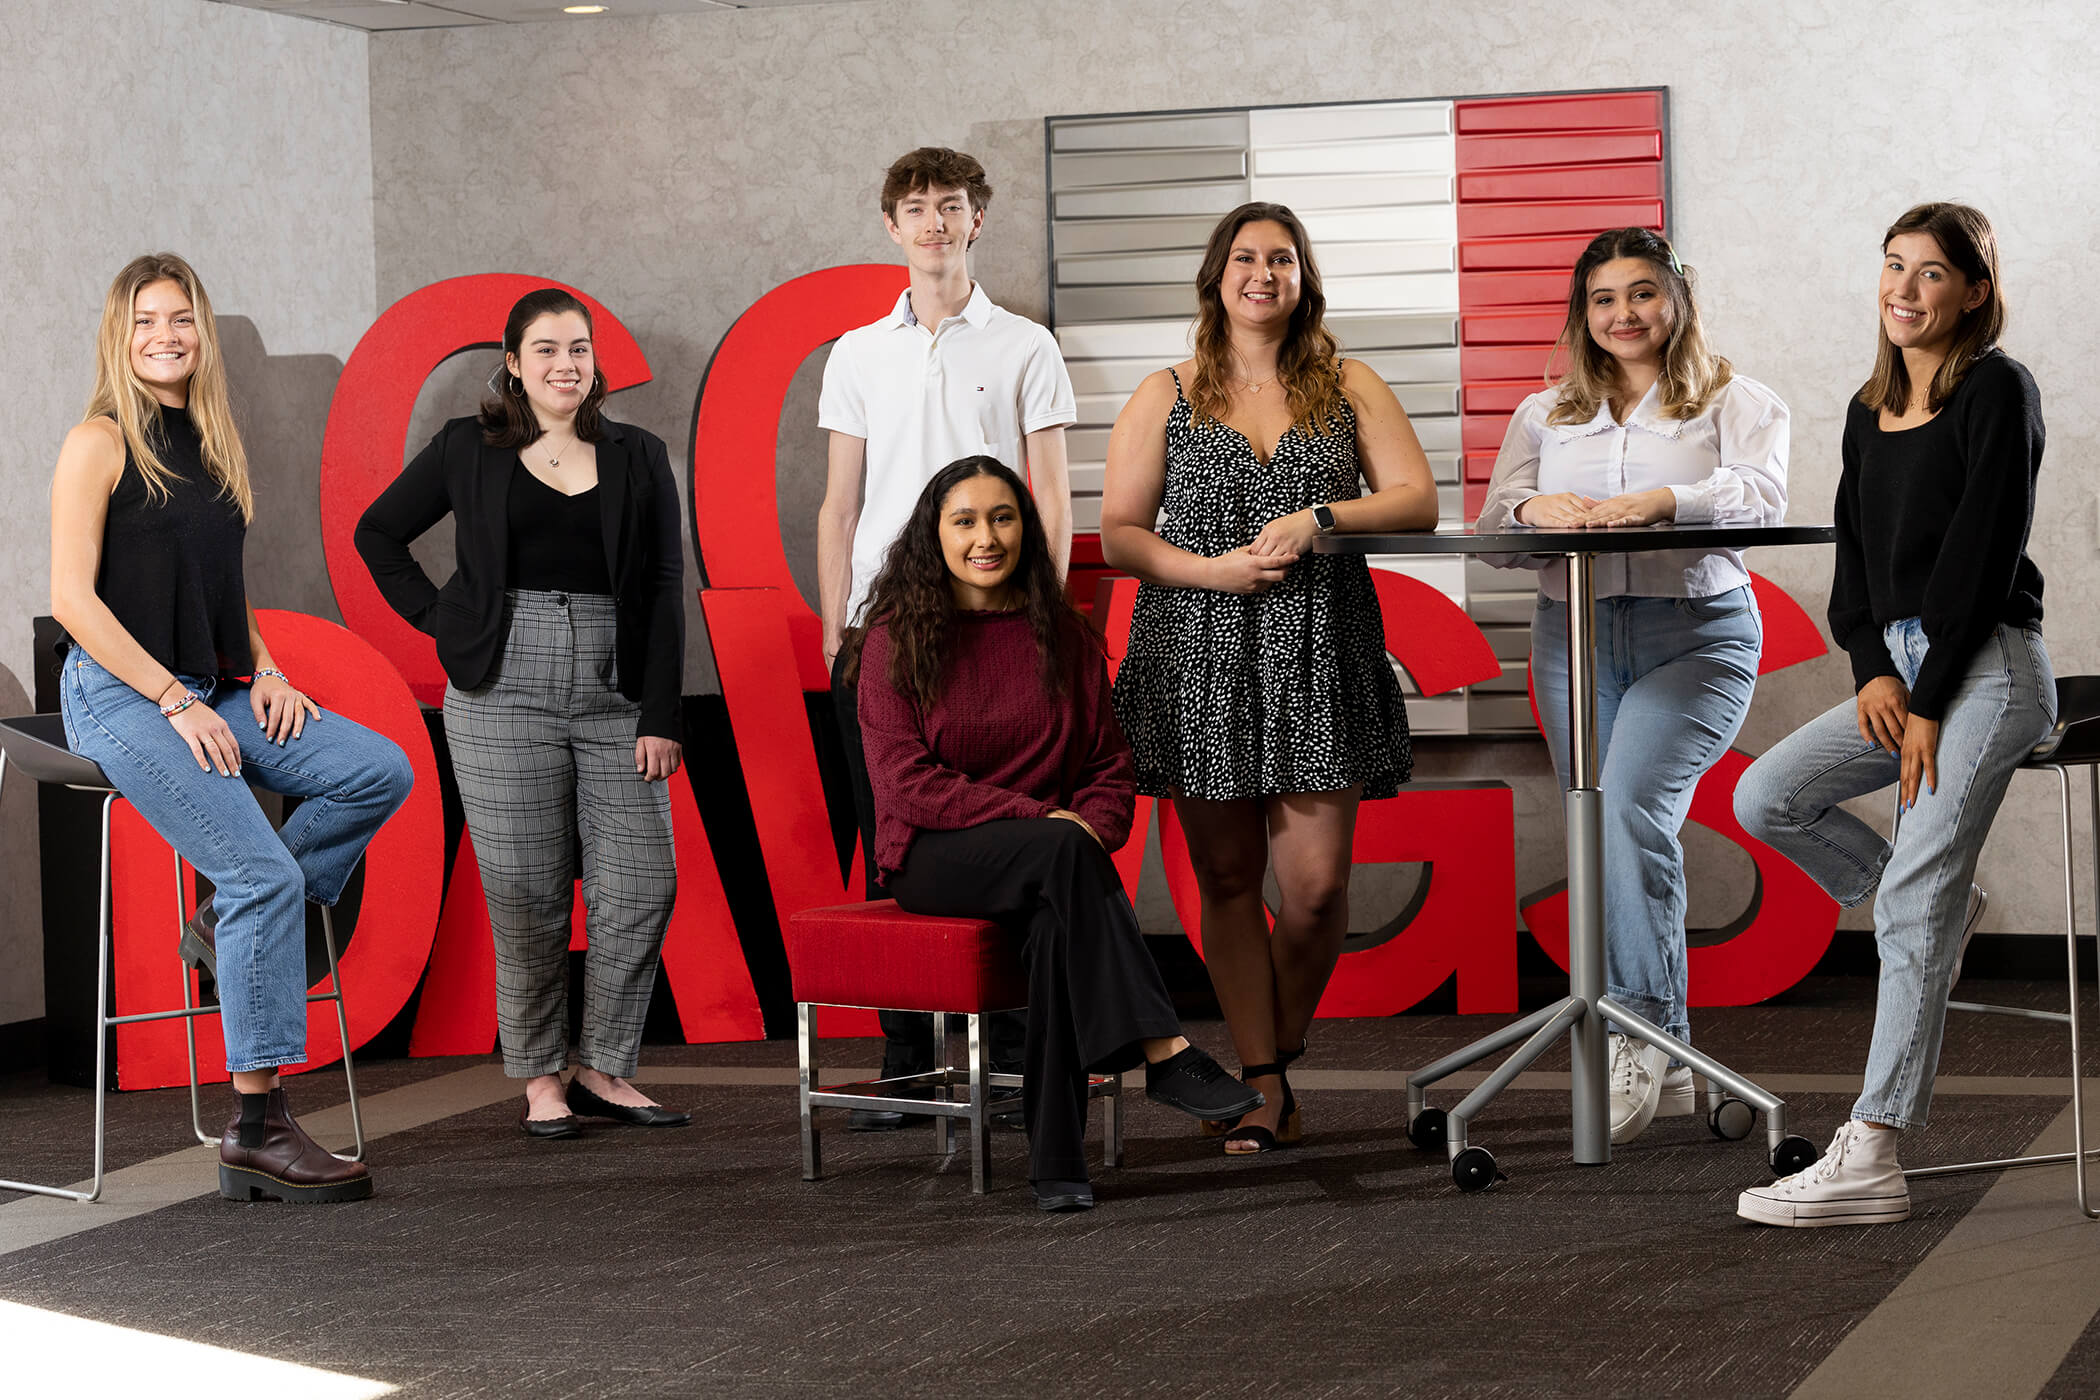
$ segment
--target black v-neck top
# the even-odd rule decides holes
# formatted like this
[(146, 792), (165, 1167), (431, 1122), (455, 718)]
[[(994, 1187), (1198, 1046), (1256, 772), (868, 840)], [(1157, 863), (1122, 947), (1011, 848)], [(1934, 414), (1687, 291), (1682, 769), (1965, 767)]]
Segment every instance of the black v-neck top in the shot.
[(95, 590), (121, 625), (157, 661), (176, 674), (205, 678), (252, 674), (244, 580), (245, 525), (238, 505), (211, 476), (203, 463), (200, 436), (186, 409), (163, 407), (146, 431), (169, 476), (164, 500), (150, 491), (128, 446), (124, 468), (108, 504)]
[(508, 503), (508, 588), (610, 595), (613, 590), (605, 552), (599, 486), (569, 496), (544, 483), (521, 463), (516, 468)]
[(1929, 646), (1907, 703), (1910, 713), (1941, 720), (1976, 651), (2000, 624), (2029, 627), (2042, 620), (2043, 575), (2026, 553), (2045, 435), (2038, 391), (2027, 369), (1999, 350), (1977, 357), (1946, 405), (1932, 420), (1909, 429), (1883, 430), (1876, 409), (1853, 398), (1843, 436), (1843, 467), (1834, 511), (1838, 550), (1827, 618), (1834, 636), (1851, 658), (1856, 688), (1896, 670), (1881, 634), (1889, 622), (1920, 618)]

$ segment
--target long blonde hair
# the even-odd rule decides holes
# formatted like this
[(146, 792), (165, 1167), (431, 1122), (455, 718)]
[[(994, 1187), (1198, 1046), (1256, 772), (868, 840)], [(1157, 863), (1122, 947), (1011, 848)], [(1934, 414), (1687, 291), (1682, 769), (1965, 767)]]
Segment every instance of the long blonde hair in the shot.
[(1567, 319), (1549, 362), (1566, 356), (1566, 370), (1559, 382), (1559, 398), (1547, 417), (1550, 424), (1589, 423), (1618, 387), (1617, 360), (1595, 342), (1588, 329), (1588, 277), (1597, 267), (1619, 258), (1641, 259), (1653, 267), (1670, 313), (1670, 334), (1663, 351), (1660, 378), (1663, 416), (1681, 420), (1701, 414), (1733, 376), (1729, 362), (1708, 350), (1691, 284), (1691, 276), (1665, 238), (1651, 230), (1637, 227), (1609, 230), (1596, 236), (1579, 257), (1571, 277)]
[(252, 521), (254, 508), (246, 454), (232, 414), (217, 328), (210, 301), (193, 268), (179, 255), (163, 252), (138, 256), (124, 267), (108, 289), (98, 335), (96, 382), (82, 421), (105, 417), (115, 421), (152, 500), (165, 501), (173, 475), (156, 449), (156, 441), (164, 443), (159, 402), (132, 371), (130, 351), (136, 298), (144, 288), (160, 280), (177, 282), (192, 306), (198, 338), (197, 361), (188, 383), (187, 411), (200, 436), (202, 461), (224, 495), (236, 503), (244, 522)]
[(1197, 276), (1198, 314), (1194, 337), (1194, 371), (1189, 396), (1194, 424), (1200, 426), (1220, 421), (1229, 396), (1232, 356), (1220, 288), (1237, 233), (1247, 224), (1269, 220), (1282, 226), (1291, 238), (1299, 260), (1301, 293), (1278, 357), (1278, 378), (1285, 388), (1293, 426), (1320, 436), (1335, 429), (1343, 394), (1338, 366), (1339, 344), (1324, 324), (1325, 298), (1321, 279), (1302, 223), (1289, 208), (1277, 203), (1251, 202), (1227, 213), (1211, 234)]

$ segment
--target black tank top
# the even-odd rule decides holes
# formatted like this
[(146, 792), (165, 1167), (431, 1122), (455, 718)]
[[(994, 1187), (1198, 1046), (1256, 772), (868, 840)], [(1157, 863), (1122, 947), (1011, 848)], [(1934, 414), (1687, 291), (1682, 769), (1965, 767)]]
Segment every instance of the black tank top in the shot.
[(569, 496), (546, 484), (521, 464), (516, 464), (508, 504), (508, 588), (610, 595), (612, 589), (602, 532), (600, 492), (597, 486)]
[(128, 447), (123, 472), (109, 499), (96, 591), (128, 633), (156, 660), (178, 674), (207, 677), (251, 675), (253, 669), (247, 628), (243, 562), (245, 527), (238, 504), (222, 491), (203, 465), (200, 437), (185, 409), (161, 407), (158, 424), (146, 428), (169, 475), (165, 500), (151, 494)]

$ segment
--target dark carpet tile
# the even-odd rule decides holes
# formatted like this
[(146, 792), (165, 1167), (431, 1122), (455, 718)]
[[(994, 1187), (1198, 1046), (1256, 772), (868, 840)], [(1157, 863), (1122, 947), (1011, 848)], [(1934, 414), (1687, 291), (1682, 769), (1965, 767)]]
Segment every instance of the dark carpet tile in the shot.
[[(929, 1129), (888, 1135), (825, 1134), (827, 1180), (799, 1182), (793, 1100), (788, 1089), (679, 1088), (703, 1115), (688, 1131), (595, 1130), (579, 1141), (533, 1144), (516, 1135), (508, 1102), (383, 1140), (375, 1153), (381, 1196), (351, 1208), (238, 1207), (207, 1197), (0, 1259), (0, 1297), (391, 1381), (408, 1397), (859, 1394), (1318, 1396), (1786, 1395), (1989, 1188), (1989, 1177), (1922, 1184), (1910, 1222), (1864, 1231), (1765, 1231), (1733, 1220), (1735, 1192), (1764, 1178), (1762, 1140), (1720, 1144), (1698, 1119), (1665, 1120), (1603, 1170), (1568, 1164), (1564, 1095), (1510, 1093), (1474, 1126), (1512, 1178), (1484, 1195), (1457, 1193), (1442, 1162), (1404, 1146), (1399, 1094), (1317, 1091), (1305, 1095), (1312, 1139), (1302, 1151), (1228, 1162), (1184, 1120), (1138, 1098), (1130, 1107), (1128, 1167), (1096, 1174), (1102, 1205), (1090, 1214), (1045, 1218), (1031, 1207), (1019, 1135), (994, 1136), (994, 1194), (969, 1195), (966, 1158), (934, 1159)], [(1936, 1146), (1983, 1151), (2026, 1142), (2058, 1109), (2049, 1099), (1943, 1100)], [(1424, 1059), (1418, 1038), (1390, 1021), (1322, 1036), (1322, 1067), (1355, 1070)], [(1797, 1105), (1821, 1136), (1845, 1113), (1845, 1097), (1820, 1094)], [(778, 1047), (698, 1052), (714, 1064)]]

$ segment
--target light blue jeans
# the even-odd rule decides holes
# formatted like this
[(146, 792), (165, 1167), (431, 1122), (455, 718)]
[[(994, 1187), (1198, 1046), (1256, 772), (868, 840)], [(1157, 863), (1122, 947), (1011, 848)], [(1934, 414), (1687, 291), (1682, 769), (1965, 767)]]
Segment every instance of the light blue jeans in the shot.
[[(1679, 837), (1698, 780), (1729, 747), (1748, 712), (1761, 653), (1762, 624), (1752, 591), (1746, 586), (1706, 598), (1620, 596), (1600, 599), (1595, 604), (1598, 750), (1602, 794), (1606, 984), (1613, 999), (1689, 1042), (1685, 874)], [(1532, 672), (1539, 714), (1562, 787), (1569, 784), (1567, 605), (1540, 596), (1532, 631)]]
[[(1880, 970), (1875, 1025), (1855, 1118), (1900, 1128), (1926, 1124), (1955, 963), (1978, 856), (2013, 773), (2054, 725), (2057, 690), (2040, 630), (2000, 626), (1975, 654), (1942, 721), (1936, 752), (1937, 785), (1901, 816), (1893, 844), (1838, 803), (1889, 787), (1900, 779), (1900, 759), (1861, 738), (1855, 699), (1842, 702), (1781, 741), (1753, 763), (1736, 788), (1735, 812), (1747, 831), (1784, 853), (1840, 903), (1853, 907), (1873, 895)], [(1919, 619), (1890, 623), (1883, 636), (1905, 686), (1913, 683), (1928, 647)]]
[[(201, 770), (185, 742), (152, 701), (98, 665), (77, 645), (66, 655), (59, 699), (69, 747), (98, 764), (123, 798), (215, 888), (217, 977), (228, 1071), (249, 1073), (306, 1060), (307, 982), (304, 899), (333, 906), (372, 836), (407, 798), (413, 781), (412, 765), (395, 743), (334, 712), (306, 722), (302, 736), (278, 746), (257, 726), (246, 685), (193, 676), (179, 677), (223, 718), (239, 742), (242, 767), (238, 778)], [(303, 799), (281, 829), (273, 829), (247, 784)]]

